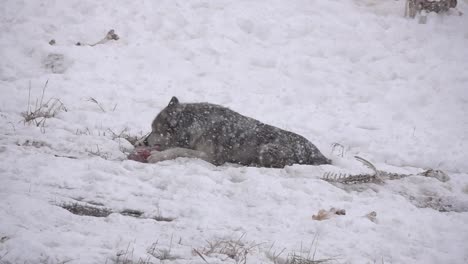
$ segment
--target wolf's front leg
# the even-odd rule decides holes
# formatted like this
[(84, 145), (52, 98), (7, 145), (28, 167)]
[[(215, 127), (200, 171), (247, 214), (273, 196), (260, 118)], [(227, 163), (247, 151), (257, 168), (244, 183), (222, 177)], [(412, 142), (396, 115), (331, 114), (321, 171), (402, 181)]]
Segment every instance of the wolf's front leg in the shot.
[(175, 159), (180, 157), (191, 158), (198, 158), (204, 160), (208, 162), (211, 162), (207, 154), (203, 152), (190, 149), (182, 148), (172, 148), (162, 151), (152, 151), (150, 156), (147, 158), (148, 163), (154, 163), (166, 160), (170, 160)]

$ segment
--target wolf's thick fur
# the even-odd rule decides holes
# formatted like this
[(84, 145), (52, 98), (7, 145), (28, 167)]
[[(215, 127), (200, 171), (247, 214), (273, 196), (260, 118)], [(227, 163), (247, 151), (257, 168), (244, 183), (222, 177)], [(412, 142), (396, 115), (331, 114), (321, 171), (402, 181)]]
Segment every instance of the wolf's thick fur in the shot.
[(222, 106), (206, 103), (179, 103), (177, 98), (173, 97), (168, 106), (159, 113), (152, 123), (152, 131), (143, 143), (148, 146), (159, 146), (161, 151), (154, 151), (147, 161), (153, 162), (180, 157), (194, 157), (203, 159), (216, 165), (220, 165), (229, 162), (249, 166), (270, 167), (281, 168), (288, 165), (297, 164), (308, 164), (313, 165), (330, 164), (330, 160), (325, 157), (313, 144), (300, 135), (265, 124), (252, 118), (247, 117)]

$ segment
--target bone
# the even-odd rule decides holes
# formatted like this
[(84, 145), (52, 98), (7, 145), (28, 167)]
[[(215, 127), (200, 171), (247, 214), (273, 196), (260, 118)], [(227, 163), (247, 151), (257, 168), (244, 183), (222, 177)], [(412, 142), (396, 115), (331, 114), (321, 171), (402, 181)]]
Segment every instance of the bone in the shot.
[(105, 37), (99, 41), (93, 44), (90, 44), (78, 42), (75, 44), (78, 46), (89, 46), (93, 47), (100, 44), (104, 44), (111, 40), (119, 40), (120, 38), (115, 32), (112, 28), (111, 30), (109, 30)]

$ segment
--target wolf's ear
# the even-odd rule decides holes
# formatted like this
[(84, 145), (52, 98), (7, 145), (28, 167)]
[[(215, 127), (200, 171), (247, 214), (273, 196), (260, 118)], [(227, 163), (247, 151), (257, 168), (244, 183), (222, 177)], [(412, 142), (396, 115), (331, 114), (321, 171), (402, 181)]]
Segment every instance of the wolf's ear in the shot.
[(171, 107), (176, 105), (179, 104), (179, 101), (174, 95), (168, 105), (168, 107)]

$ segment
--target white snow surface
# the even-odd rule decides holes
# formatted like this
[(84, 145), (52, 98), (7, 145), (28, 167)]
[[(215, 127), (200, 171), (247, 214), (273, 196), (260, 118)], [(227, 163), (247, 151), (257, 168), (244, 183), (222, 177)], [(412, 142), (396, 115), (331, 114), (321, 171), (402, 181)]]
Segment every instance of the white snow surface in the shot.
[[(465, 14), (428, 14), (427, 25), (403, 17), (405, 1), (350, 0), (230, 1), (223, 0), (151, 1), (42, 0), (38, 1), (3, 0), (0, 9), (0, 263), (237, 263), (226, 254), (205, 254), (207, 245), (221, 239), (239, 241), (249, 247), (246, 263), (286, 263), (288, 255), (296, 254), (315, 259), (330, 259), (329, 263), (468, 263), (468, 0), (458, 0), (458, 10)], [(150, 131), (150, 122), (175, 94), (181, 102), (208, 102), (222, 105), (259, 120), (300, 134), (312, 141), (334, 164), (323, 166), (292, 166), (281, 169), (241, 167), (230, 164), (217, 167), (200, 160), (182, 158), (149, 165), (125, 159), (132, 146), (127, 141), (113, 137), (111, 131), (142, 135)], [(386, 171), (415, 174), (427, 168), (442, 169), (452, 178), (447, 182), (416, 176), (343, 190), (320, 179), (327, 170), (351, 173), (369, 172), (352, 157), (361, 155)], [(40, 127), (24, 123), (22, 113), (38, 104), (43, 96), (43, 103), (52, 98), (58, 98), (66, 108)], [(75, 215), (60, 206), (74, 204), (94, 204), (117, 212), (127, 209), (139, 210), (144, 214), (139, 218), (113, 213), (106, 217)], [(332, 207), (345, 209), (347, 214), (322, 221), (313, 220), (312, 215)], [(95, 43), (110, 29), (114, 29), (121, 39), (96, 46), (75, 46), (76, 42)], [(46, 66), (49, 54), (61, 54), (65, 60), (53, 70)], [(371, 211), (378, 213), (375, 223), (363, 216)], [(155, 221), (154, 216), (170, 218), (174, 221)], [(437, 211), (438, 202), (447, 210)], [(53, 38), (57, 45), (47, 44)]]

